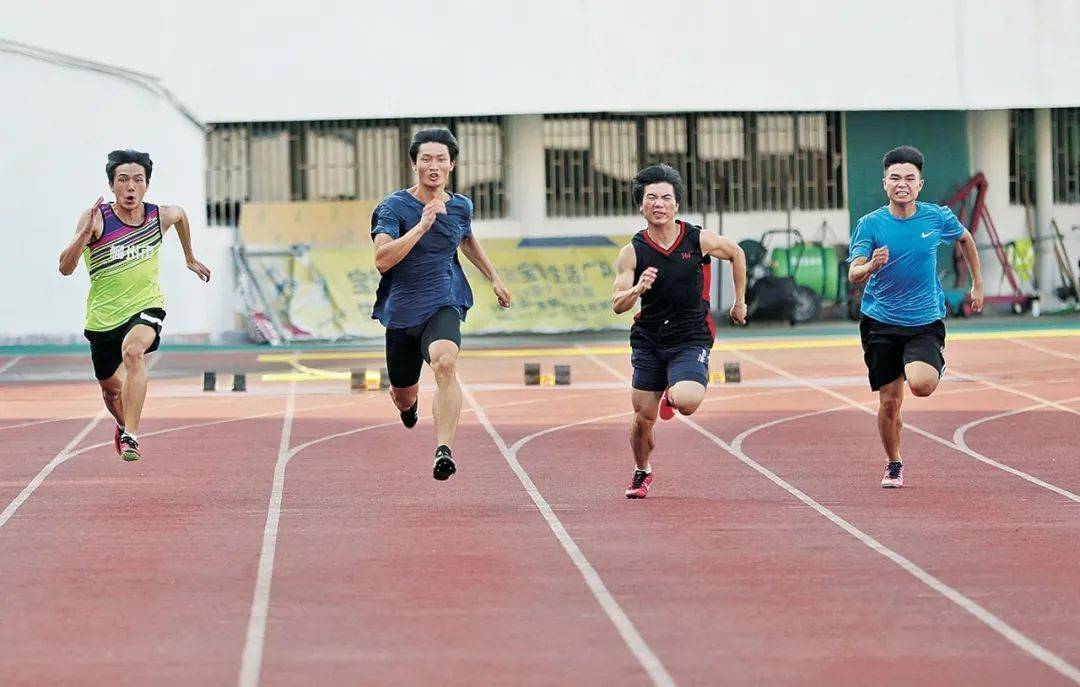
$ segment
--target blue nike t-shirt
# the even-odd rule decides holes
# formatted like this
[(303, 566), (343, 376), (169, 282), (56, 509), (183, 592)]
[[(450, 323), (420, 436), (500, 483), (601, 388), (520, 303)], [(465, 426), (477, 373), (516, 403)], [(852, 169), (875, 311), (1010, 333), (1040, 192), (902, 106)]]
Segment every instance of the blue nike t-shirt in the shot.
[(915, 214), (906, 219), (896, 219), (885, 206), (859, 219), (851, 242), (849, 262), (858, 257), (870, 258), (874, 250), (881, 247), (889, 247), (889, 261), (872, 275), (864, 288), (861, 311), (864, 315), (885, 323), (904, 326), (924, 325), (946, 317), (944, 294), (937, 273), (937, 255), (940, 244), (954, 242), (962, 236), (964, 227), (949, 208), (917, 201)]
[[(473, 203), (464, 195), (452, 194), (445, 204), (447, 213), (437, 215), (432, 227), (399, 263), (382, 275), (372, 316), (388, 328), (412, 327), (425, 323), (440, 309), (448, 306), (457, 309), (462, 320), (473, 303), (473, 295), (457, 255), (459, 244), (472, 235)], [(424, 204), (406, 190), (399, 190), (387, 196), (373, 212), (371, 226), (371, 237), (384, 233), (396, 240), (420, 222)]]

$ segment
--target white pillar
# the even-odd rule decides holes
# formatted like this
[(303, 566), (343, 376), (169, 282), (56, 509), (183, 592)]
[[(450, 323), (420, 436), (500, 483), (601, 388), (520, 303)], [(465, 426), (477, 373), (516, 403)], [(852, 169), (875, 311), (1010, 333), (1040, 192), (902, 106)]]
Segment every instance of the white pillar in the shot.
[[(1009, 110), (994, 110), (969, 112), (967, 116), (970, 172), (983, 172), (988, 182), (988, 187), (986, 200), (987, 208), (994, 220), (1002, 242), (1007, 242), (1025, 235), (1026, 230), (1023, 224), (1026, 220), (1022, 206), (1011, 206), (1009, 196)], [(984, 248), (980, 253), (984, 279), (988, 295), (998, 294), (998, 285), (1002, 283), (1002, 269), (991, 250)], [(977, 245), (987, 246), (989, 242), (985, 226), (975, 237)]]
[(546, 193), (543, 115), (515, 115), (508, 117), (506, 144), (508, 153), (507, 194), (509, 216), (521, 224), (521, 237), (527, 237), (545, 222), (546, 214)]
[(1035, 110), (1036, 197), (1035, 218), (1035, 228), (1037, 238), (1035, 275), (1042, 296), (1053, 293), (1053, 286), (1056, 281), (1056, 264), (1054, 257), (1051, 227), (1053, 198), (1052, 193), (1053, 178), (1052, 157), (1052, 139), (1050, 111), (1046, 108)]

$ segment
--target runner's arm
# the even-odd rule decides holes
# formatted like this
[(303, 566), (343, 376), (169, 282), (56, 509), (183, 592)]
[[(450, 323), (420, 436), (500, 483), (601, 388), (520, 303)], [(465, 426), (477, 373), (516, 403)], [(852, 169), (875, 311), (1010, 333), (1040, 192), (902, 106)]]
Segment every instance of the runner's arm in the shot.
[(374, 242), (376, 247), (375, 256), (375, 263), (377, 270), (381, 273), (385, 273), (404, 259), (423, 236), (424, 232), (420, 230), (419, 224), (403, 236), (396, 239), (385, 233), (379, 233), (375, 235)]
[(179, 206), (162, 206), (160, 210), (160, 220), (163, 234), (171, 227), (175, 225), (177, 234), (181, 243), (187, 267), (203, 281), (208, 282), (211, 276), (210, 270), (194, 257), (189, 220), (183, 208)]
[(461, 251), (465, 256), (492, 284), (495, 293), (500, 305), (505, 308), (510, 306), (512, 295), (501, 279), (475, 234), (471, 234), (461, 242), (460, 247)]
[(965, 229), (963, 233), (958, 240), (972, 277), (971, 299), (974, 312), (981, 312), (983, 304), (983, 281), (979, 256), (975, 241), (969, 230)]
[(745, 254), (741, 247), (735, 242), (728, 238), (717, 234), (711, 231), (700, 231), (700, 244), (703, 253), (722, 260), (731, 261), (735, 295), (735, 304), (745, 304), (745, 297), (747, 278), (747, 270)]
[[(377, 270), (381, 273), (385, 273), (403, 260), (434, 224), (437, 214), (446, 214), (445, 203), (441, 200), (433, 200), (425, 205), (419, 222), (402, 236), (396, 237), (381, 230), (377, 227), (373, 227), (375, 245), (375, 263)], [(394, 234), (398, 233), (395, 227)]]
[(636, 255), (632, 244), (627, 244), (621, 249), (616, 262), (616, 276), (613, 287), (612, 306), (615, 314), (621, 314), (631, 309), (637, 302), (641, 295), (650, 288), (657, 275), (657, 269), (649, 268), (643, 272), (636, 286), (633, 281), (636, 268)]
[(98, 205), (103, 200), (100, 196), (91, 207), (81, 213), (77, 221), (77, 227), (74, 235), (66, 248), (61, 252), (59, 260), (59, 270), (62, 275), (67, 276), (73, 273), (84, 249), (92, 239), (99, 238), (103, 230), (103, 219)]
[(861, 285), (868, 281), (871, 275), (888, 263), (889, 257), (889, 251), (887, 246), (882, 246), (875, 249), (870, 258), (862, 256), (855, 257), (852, 261), (849, 270), (849, 283), (856, 285)]

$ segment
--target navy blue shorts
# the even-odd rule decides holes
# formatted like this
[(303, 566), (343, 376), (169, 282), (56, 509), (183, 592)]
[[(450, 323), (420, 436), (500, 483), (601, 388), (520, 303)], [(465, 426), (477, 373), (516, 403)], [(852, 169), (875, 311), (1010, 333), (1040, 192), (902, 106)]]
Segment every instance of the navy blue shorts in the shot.
[(636, 390), (662, 392), (680, 381), (695, 381), (707, 387), (708, 381), (710, 348), (699, 343), (674, 347), (632, 346), (631, 362), (633, 367), (632, 387)]

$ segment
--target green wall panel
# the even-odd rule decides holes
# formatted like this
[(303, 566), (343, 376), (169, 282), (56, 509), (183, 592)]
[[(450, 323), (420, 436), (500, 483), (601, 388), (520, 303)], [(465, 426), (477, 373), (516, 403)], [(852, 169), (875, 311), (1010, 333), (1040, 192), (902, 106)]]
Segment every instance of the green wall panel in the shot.
[(887, 202), (882, 186), (882, 158), (888, 150), (901, 145), (913, 145), (922, 151), (926, 159), (924, 170), (925, 185), (919, 199), (928, 202), (940, 202), (953, 186), (968, 179), (970, 175), (966, 130), (966, 113), (961, 111), (868, 111), (845, 113), (848, 200), (852, 232), (859, 218)]

